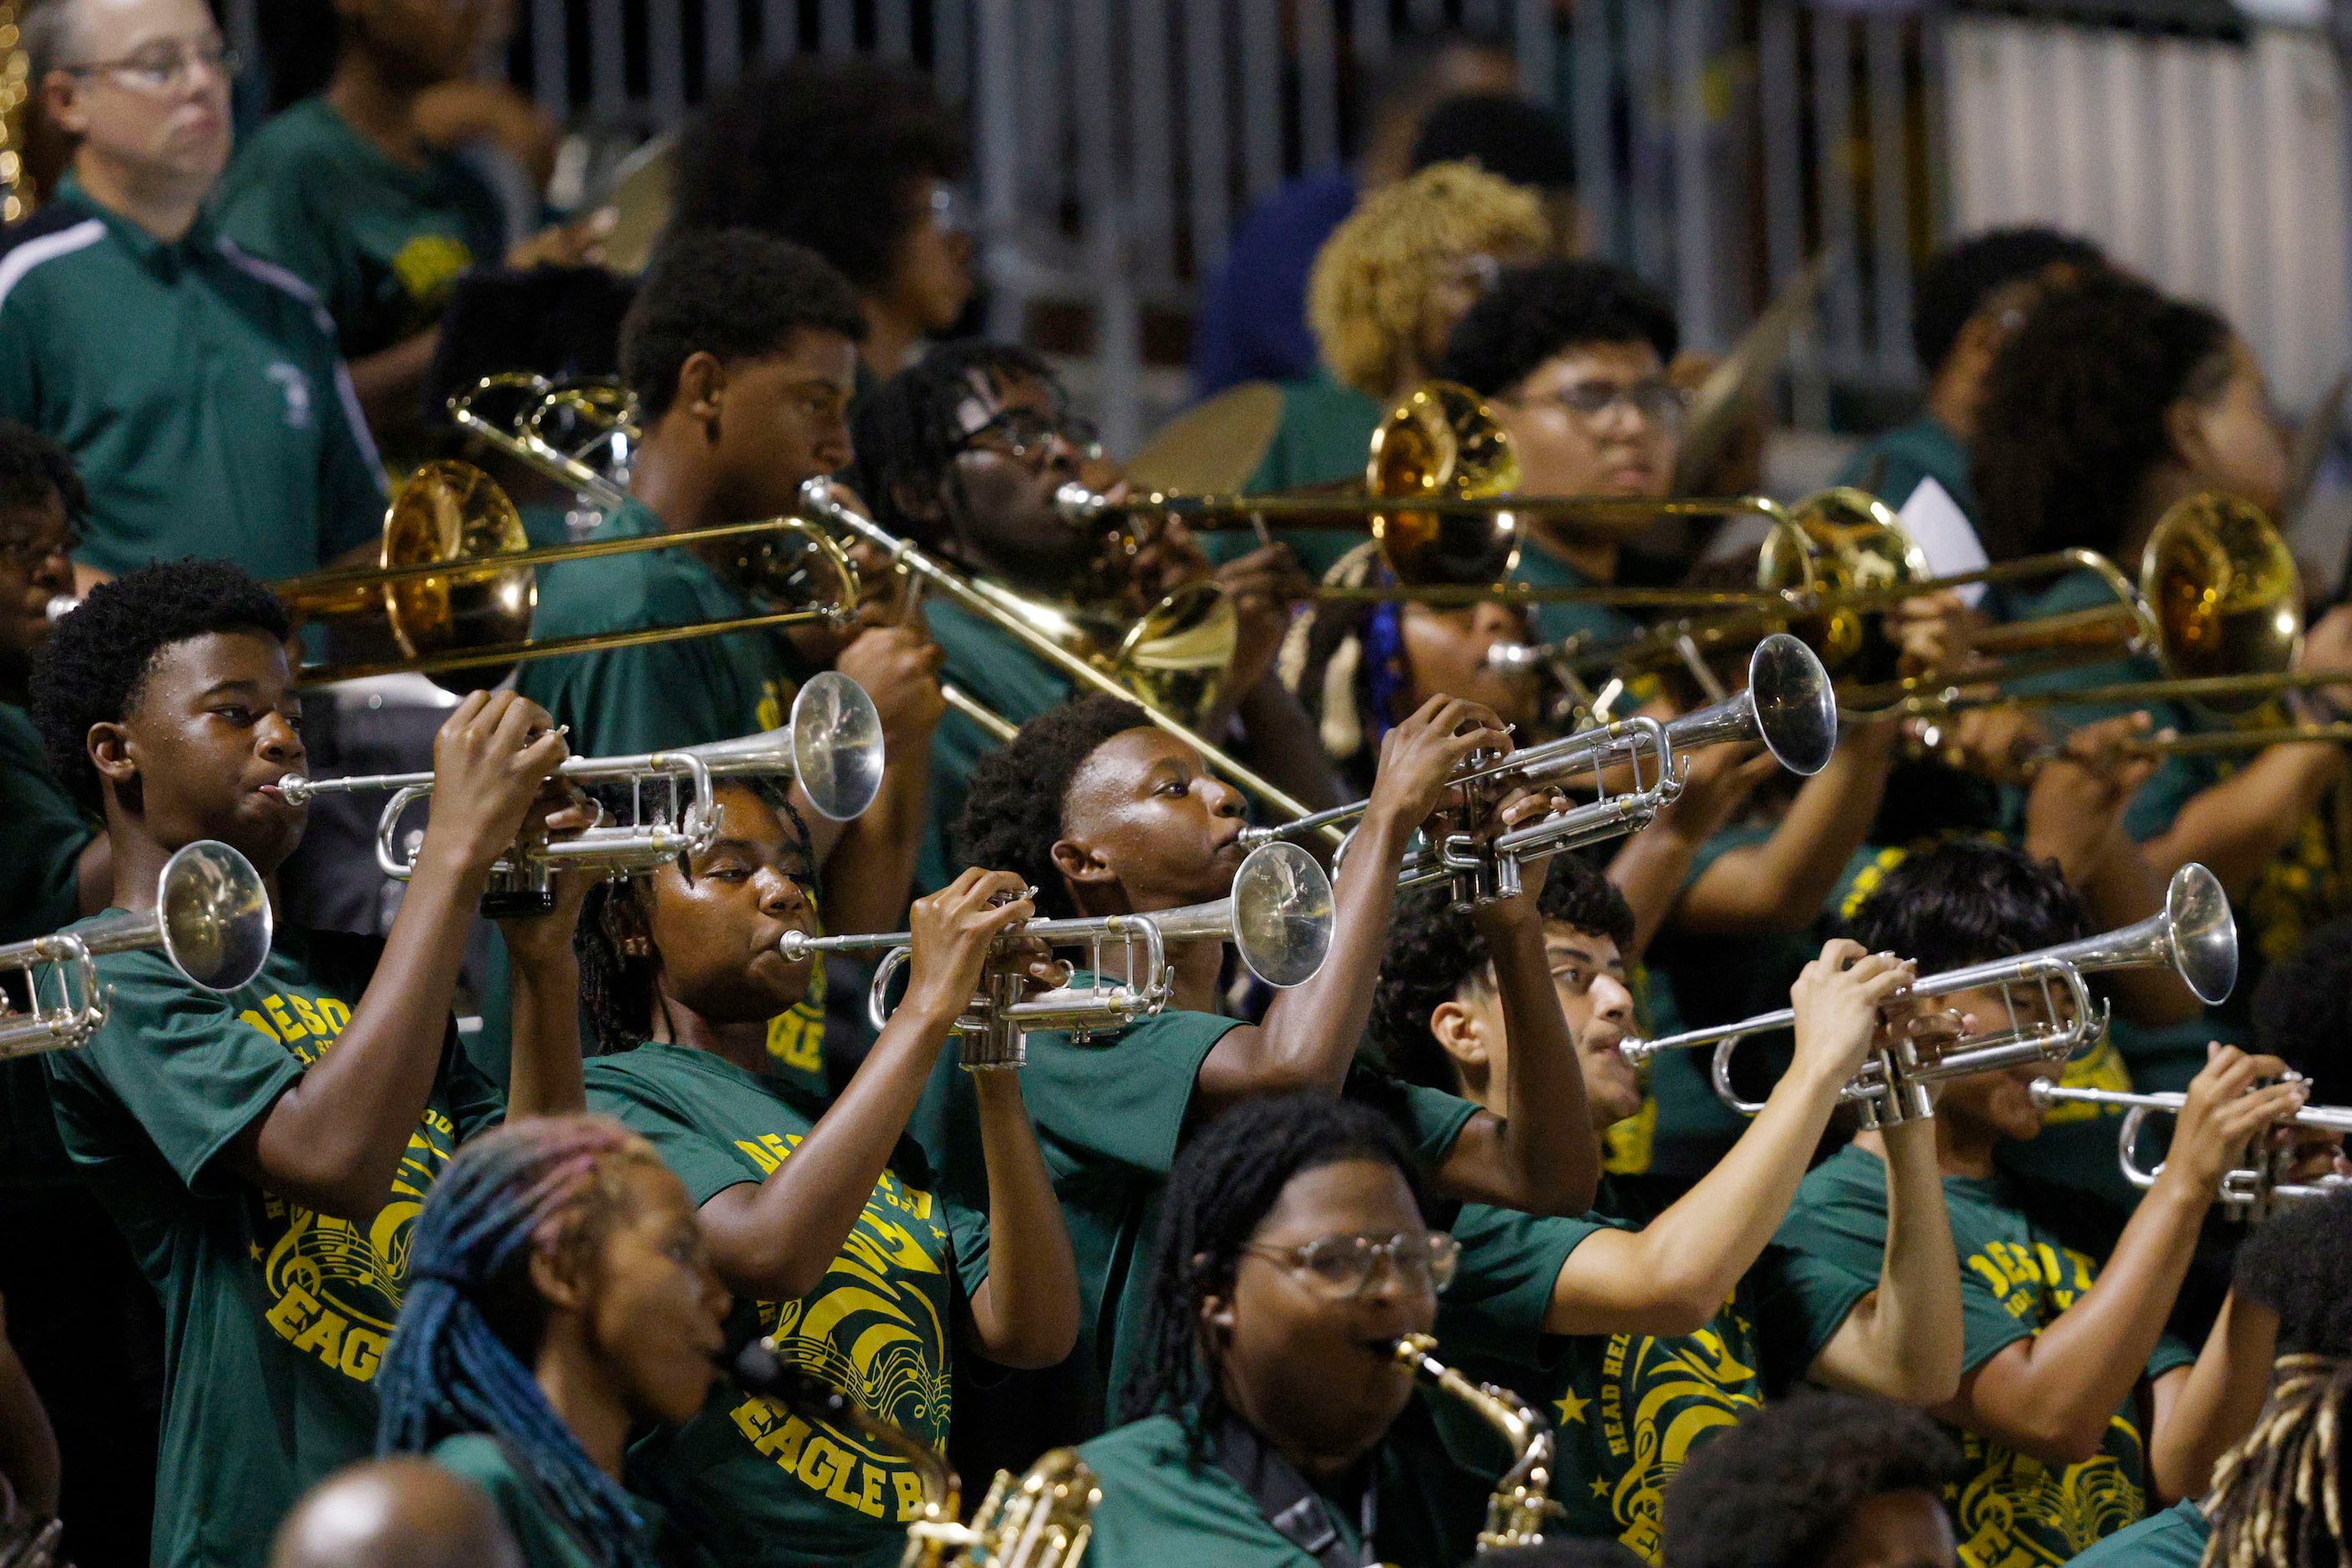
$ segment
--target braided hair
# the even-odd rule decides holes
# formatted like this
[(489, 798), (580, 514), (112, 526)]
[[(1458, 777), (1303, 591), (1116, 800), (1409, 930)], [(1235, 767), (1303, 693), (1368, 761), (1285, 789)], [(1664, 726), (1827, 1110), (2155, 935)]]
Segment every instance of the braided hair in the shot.
[(2352, 1194), (2339, 1194), (2288, 1208), (2254, 1231), (2240, 1253), (2235, 1270), (2237, 1291), (2272, 1308), (2279, 1317), (2279, 1350), (2267, 1403), (2252, 1431), (2221, 1459), (2204, 1507), (2213, 1531), (2204, 1561), (2212, 1568), (2333, 1568), (2352, 1560), (2344, 1498), (2345, 1428), (2352, 1420)]
[(659, 1163), (650, 1145), (608, 1117), (571, 1115), (534, 1118), (509, 1124), (465, 1143), (435, 1184), (416, 1224), (404, 1304), (375, 1382), (381, 1403), (378, 1453), (423, 1452), (452, 1434), (485, 1433), (497, 1440), (526, 1483), (593, 1561), (615, 1568), (655, 1568), (636, 1539), (640, 1522), (625, 1490), (601, 1470), (542, 1394), (531, 1368), (546, 1327), (549, 1308), (530, 1277), (532, 1259), (542, 1253), (591, 1256), (621, 1211), (621, 1168)]
[(1227, 1409), (1221, 1384), (1200, 1335), (1200, 1307), (1206, 1295), (1229, 1290), (1242, 1252), (1293, 1178), (1304, 1172), (1357, 1160), (1391, 1163), (1403, 1175), (1418, 1206), (1427, 1209), (1422, 1179), (1402, 1137), (1387, 1119), (1364, 1106), (1312, 1093), (1247, 1100), (1210, 1122), (1178, 1155), (1165, 1190), (1154, 1253), (1152, 1289), (1140, 1335), (1141, 1352), (1120, 1394), (1123, 1421), (1167, 1413), (1185, 1424), (1194, 1461), (1205, 1460), (1209, 1438)]

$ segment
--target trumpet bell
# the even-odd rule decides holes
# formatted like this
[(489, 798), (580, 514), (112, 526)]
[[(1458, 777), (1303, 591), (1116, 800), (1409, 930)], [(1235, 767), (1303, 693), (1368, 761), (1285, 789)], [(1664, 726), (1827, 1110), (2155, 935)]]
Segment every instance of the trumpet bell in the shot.
[(184, 847), (169, 858), (160, 880), (157, 911), (165, 955), (184, 975), (197, 985), (215, 992), (234, 991), (257, 978), (270, 951), (275, 922), (262, 878), (240, 853), (218, 841), (200, 840)]
[(393, 632), (404, 658), (425, 658), (461, 649), (527, 641), (536, 604), (536, 574), (530, 568), (488, 569), (492, 557), (526, 551), (530, 545), (519, 512), (503, 489), (482, 470), (461, 461), (426, 463), (401, 485), (388, 512), (379, 561), (385, 567), (441, 563), (469, 566), (463, 574), (401, 580), (381, 588)]
[(2219, 879), (2204, 866), (2191, 862), (2175, 874), (2168, 889), (2166, 913), (2175, 970), (2200, 1000), (2211, 1006), (2226, 999), (2234, 987), (2238, 968), (2238, 945), (2233, 916)]
[[(1433, 380), (1391, 408), (1372, 437), (1366, 472), (1366, 489), (1376, 498), (1414, 499), (1474, 499), (1505, 494), (1519, 488), (1520, 468), (1508, 434), (1477, 394), (1457, 384)], [(1505, 510), (1481, 516), (1444, 516), (1425, 512), (1401, 511), (1371, 513), (1370, 531), (1400, 581), (1410, 585), (1494, 584), (1505, 579), (1516, 564), (1521, 542), (1516, 515)]]
[[(793, 770), (815, 810), (833, 821), (847, 821), (861, 816), (879, 795), (885, 764), (885, 750), (880, 716), (867, 693), (852, 679), (835, 671), (823, 671), (808, 679), (794, 698), (788, 732)], [(725, 772), (733, 756), (706, 757), (715, 772)], [(769, 738), (751, 737), (752, 744)]]
[[(2158, 521), (2142, 558), (2140, 591), (2158, 626), (2168, 676), (2179, 678), (2278, 673), (2293, 667), (2304, 637), (2299, 572), (2284, 540), (2259, 508), (2235, 498), (2207, 492), (2178, 503)], [(2262, 702), (2263, 693), (2205, 699), (2207, 707), (2239, 712)]]
[(1286, 989), (1304, 984), (1319, 971), (1331, 943), (1335, 914), (1332, 885), (1321, 866), (1296, 844), (1279, 840), (1263, 844), (1244, 858), (1232, 889), (1232, 942), (1250, 972), (1273, 987)]
[(1758, 737), (1781, 765), (1802, 777), (1816, 774), (1827, 765), (1837, 742), (1838, 716), (1833, 687), (1822, 659), (1797, 637), (1777, 632), (1761, 640), (1750, 656), (1748, 696), (1754, 707)]

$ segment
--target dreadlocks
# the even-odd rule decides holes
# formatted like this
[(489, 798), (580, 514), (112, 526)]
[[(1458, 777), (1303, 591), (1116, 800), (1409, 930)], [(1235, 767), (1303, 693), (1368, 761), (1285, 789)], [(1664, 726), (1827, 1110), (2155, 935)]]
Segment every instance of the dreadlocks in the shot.
[(1155, 1255), (1153, 1283), (1136, 1363), (1121, 1394), (1122, 1420), (1135, 1420), (1165, 1411), (1186, 1424), (1195, 1459), (1204, 1458), (1208, 1434), (1215, 1430), (1226, 1408), (1220, 1383), (1200, 1342), (1200, 1308), (1204, 1296), (1229, 1289), (1241, 1253), (1295, 1175), (1355, 1159), (1391, 1163), (1402, 1173), (1418, 1205), (1426, 1205), (1421, 1178), (1404, 1141), (1386, 1119), (1361, 1106), (1308, 1093), (1247, 1100), (1221, 1115), (1189, 1143), (1175, 1162), (1165, 1190)]
[(530, 1369), (547, 1324), (547, 1305), (530, 1279), (531, 1261), (538, 1254), (589, 1255), (619, 1215), (622, 1167), (658, 1162), (652, 1147), (607, 1117), (539, 1117), (501, 1128), (464, 1144), (433, 1187), (416, 1225), (405, 1300), (375, 1384), (381, 1398), (378, 1452), (423, 1452), (447, 1436), (481, 1431), (495, 1438), (591, 1561), (616, 1568), (654, 1568), (636, 1542), (637, 1519), (625, 1491), (596, 1466), (543, 1395)]

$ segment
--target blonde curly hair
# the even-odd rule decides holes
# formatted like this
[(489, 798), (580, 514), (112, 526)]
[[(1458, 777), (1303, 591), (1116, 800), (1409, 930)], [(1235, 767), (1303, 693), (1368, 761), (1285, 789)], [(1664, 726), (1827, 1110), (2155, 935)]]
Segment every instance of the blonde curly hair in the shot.
[(1329, 237), (1317, 256), (1308, 282), (1307, 316), (1325, 364), (1338, 379), (1378, 400), (1389, 399), (1421, 326), (1426, 298), (1450, 269), (1475, 254), (1549, 249), (1554, 237), (1539, 195), (1466, 163), (1437, 163), (1366, 197)]

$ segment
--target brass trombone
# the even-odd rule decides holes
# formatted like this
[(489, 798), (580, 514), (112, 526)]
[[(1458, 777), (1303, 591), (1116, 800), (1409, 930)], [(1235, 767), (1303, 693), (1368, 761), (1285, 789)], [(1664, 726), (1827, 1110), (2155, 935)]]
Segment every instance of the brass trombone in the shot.
[[(2164, 1169), (2163, 1163), (2143, 1168), (2137, 1161), (2137, 1140), (2148, 1119), (2159, 1115), (2177, 1117), (2187, 1098), (2179, 1091), (2130, 1092), (2069, 1087), (2042, 1078), (2031, 1086), (2034, 1104), (2045, 1110), (2055, 1104), (2072, 1103), (2126, 1110), (2118, 1129), (2118, 1165), (2125, 1179), (2140, 1191), (2151, 1188)], [(2299, 1184), (2285, 1181), (2291, 1151), (2263, 1152), (2254, 1163), (2228, 1170), (2220, 1180), (2218, 1200), (2229, 1218), (2252, 1221), (2269, 1216), (2279, 1204), (2319, 1198), (2352, 1184), (2352, 1177), (2329, 1175), (2315, 1183)], [(2278, 1123), (2342, 1133), (2352, 1132), (2352, 1108), (2307, 1105)]]
[[(719, 831), (712, 782), (720, 777), (762, 774), (793, 778), (819, 814), (844, 822), (862, 814), (879, 792), (885, 759), (880, 719), (869, 697), (854, 680), (835, 671), (823, 671), (800, 687), (786, 727), (747, 737), (636, 755), (567, 759), (556, 775), (572, 783), (619, 782), (634, 785), (630, 823), (593, 826), (562, 840), (519, 843), (493, 865), (482, 908), (492, 915), (543, 912), (553, 907), (551, 874), (564, 868), (622, 876), (641, 873), (708, 848)], [(398, 824), (410, 806), (435, 793), (435, 774), (420, 772), (314, 780), (289, 773), (277, 787), (286, 799), (301, 804), (322, 795), (392, 791), (379, 818), (375, 847), (378, 866), (388, 877), (405, 881), (415, 873), (414, 851), (404, 854), (397, 844)], [(644, 787), (657, 779), (667, 784), (665, 799), (647, 805)], [(682, 806), (677, 794), (681, 782), (689, 793)]]
[[(1302, 985), (1318, 972), (1328, 951), (1334, 922), (1333, 893), (1327, 873), (1304, 850), (1286, 843), (1267, 843), (1244, 857), (1226, 898), (1154, 913), (1031, 921), (1006, 937), (1087, 949), (1090, 984), (1027, 995), (1025, 977), (1017, 968), (984, 971), (982, 989), (955, 1024), (961, 1065), (968, 1068), (1019, 1068), (1024, 1064), (1027, 1032), (1065, 1029), (1079, 1036), (1118, 1030), (1164, 1009), (1172, 996), (1176, 974), (1165, 951), (1169, 942), (1213, 938), (1231, 942), (1251, 972), (1276, 989)], [(886, 948), (869, 991), (869, 1019), (877, 1030), (887, 1023), (888, 984), (911, 955), (910, 932), (819, 937), (797, 931), (785, 933), (779, 949), (791, 961), (823, 952)], [(1107, 948), (1118, 953), (1117, 978), (1104, 961)]]
[[(82, 1046), (102, 1026), (110, 1014), (110, 991), (100, 984), (94, 960), (106, 954), (158, 948), (184, 978), (204, 990), (228, 993), (248, 984), (259, 973), (270, 950), (275, 920), (261, 876), (237, 850), (219, 841), (198, 840), (173, 853), (161, 873), (153, 911), (120, 912), (84, 922), (75, 929), (0, 945), (0, 969), (26, 973), (28, 1010), (19, 1015), (0, 999), (0, 1059)], [(45, 970), (55, 983), (55, 1001), (45, 1000), (41, 988)]]
[[(627, 500), (626, 484), (633, 454), (641, 437), (634, 395), (615, 383), (599, 380), (559, 383), (529, 371), (492, 374), (447, 401), (452, 422), (513, 460), (564, 487), (604, 512), (614, 510)], [(501, 422), (477, 410), (476, 404), (485, 394), (519, 393), (523, 400), (509, 421)], [(589, 437), (564, 446), (553, 427), (564, 418), (587, 426)], [(604, 464), (600, 468), (588, 455), (604, 447)]]
[[(2106, 1012), (2092, 1001), (2084, 975), (2123, 968), (2170, 967), (2200, 1000), (2212, 1005), (2226, 998), (2236, 982), (2238, 952), (2234, 921), (2218, 879), (2195, 862), (2174, 873), (2163, 910), (2133, 925), (2016, 956), (1990, 961), (1918, 979), (1907, 991), (1910, 996), (1929, 997), (1991, 987), (2001, 989), (2010, 1013), (2009, 1028), (1972, 1038), (1958, 1048), (1927, 1057), (1908, 1039), (1876, 1051), (1841, 1092), (1840, 1100), (1858, 1106), (1866, 1127), (1932, 1116), (1928, 1084), (2040, 1062), (2062, 1063), (2105, 1032)], [(1764, 1102), (1743, 1100), (1731, 1084), (1730, 1068), (1738, 1044), (1753, 1035), (1793, 1026), (1794, 1009), (1782, 1008), (1730, 1023), (1619, 1046), (1622, 1054), (1636, 1065), (1664, 1050), (1715, 1047), (1711, 1079), (1720, 1100), (1743, 1115), (1759, 1114)], [(2036, 988), (2047, 1023), (2021, 1020), (2009, 991), (2017, 984)]]
[(1477, 1552), (1541, 1543), (1547, 1524), (1563, 1512), (1549, 1494), (1557, 1457), (1555, 1435), (1548, 1419), (1517, 1394), (1493, 1384), (1475, 1382), (1437, 1357), (1438, 1342), (1428, 1334), (1411, 1333), (1398, 1339), (1391, 1353), (1420, 1380), (1433, 1385), (1468, 1407), (1508, 1443), (1515, 1458), (1490, 1494), (1485, 1525), (1477, 1536)]

